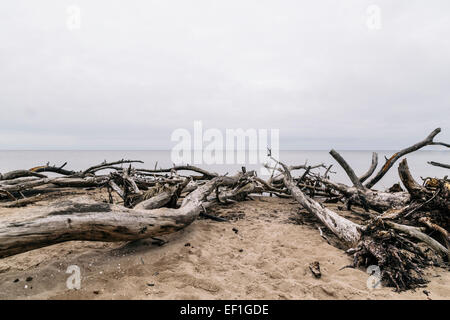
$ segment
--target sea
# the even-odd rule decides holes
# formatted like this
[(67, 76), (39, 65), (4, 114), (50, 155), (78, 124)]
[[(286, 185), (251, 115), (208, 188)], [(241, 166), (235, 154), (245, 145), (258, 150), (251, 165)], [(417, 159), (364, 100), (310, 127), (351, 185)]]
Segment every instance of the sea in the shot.
[[(36, 166), (48, 164), (59, 166), (67, 162), (65, 168), (77, 171), (82, 170), (105, 161), (114, 161), (122, 159), (140, 160), (145, 163), (132, 164), (138, 168), (168, 168), (173, 166), (171, 151), (167, 150), (155, 151), (131, 150), (21, 150), (0, 150), (0, 173), (21, 169), (28, 169)], [(431, 161), (450, 164), (450, 151), (445, 150), (441, 151), (420, 150), (405, 156), (407, 160), (413, 176), (420, 184), (425, 177), (443, 177), (450, 174), (450, 170), (430, 165), (426, 162)], [(331, 172), (331, 179), (340, 183), (350, 184), (350, 181), (339, 165), (331, 156), (328, 151), (309, 151), (303, 150), (287, 151), (279, 151), (278, 157), (281, 161), (289, 165), (298, 165), (303, 164), (314, 165), (322, 163), (327, 166), (332, 164)], [(216, 173), (232, 175), (241, 170), (244, 165), (247, 170), (256, 170), (259, 176), (266, 178), (262, 165), (263, 160), (253, 163), (249, 163), (249, 154), (247, 153), (246, 159), (240, 162), (207, 164), (203, 163), (190, 163), (197, 166)], [(359, 176), (366, 172), (370, 166), (373, 151), (365, 151), (337, 150), (351, 166), (355, 172)], [(399, 181), (397, 169), (398, 161), (374, 188), (380, 190), (388, 188)], [(383, 150), (377, 151), (379, 159), (377, 170), (385, 163), (385, 157), (389, 158), (396, 151)], [(324, 168), (317, 172), (324, 172)]]

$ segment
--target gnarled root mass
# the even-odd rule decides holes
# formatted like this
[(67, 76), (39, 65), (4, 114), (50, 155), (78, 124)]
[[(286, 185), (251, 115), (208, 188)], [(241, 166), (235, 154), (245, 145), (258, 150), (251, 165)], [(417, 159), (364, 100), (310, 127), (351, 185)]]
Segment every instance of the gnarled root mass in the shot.
[(357, 246), (349, 251), (353, 256), (354, 259), (352, 267), (368, 267), (375, 264), (380, 270), (381, 281), (384, 285), (395, 287), (397, 291), (401, 291), (416, 288), (422, 286), (428, 282), (424, 277), (423, 269), (434, 264), (439, 266), (439, 258), (430, 252), (427, 254), (424, 249), (415, 243), (400, 235), (397, 231), (390, 228), (378, 219), (367, 225), (361, 236), (361, 239)]

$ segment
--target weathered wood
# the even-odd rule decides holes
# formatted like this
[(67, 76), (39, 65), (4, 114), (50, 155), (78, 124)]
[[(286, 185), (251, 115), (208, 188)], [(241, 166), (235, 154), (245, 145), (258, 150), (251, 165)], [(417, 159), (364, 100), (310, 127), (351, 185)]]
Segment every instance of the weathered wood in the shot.
[(175, 188), (168, 188), (154, 196), (137, 204), (137, 205), (133, 208), (138, 209), (150, 210), (162, 207), (169, 203), (172, 198), (172, 197), (175, 192)]
[(442, 143), (435, 143), (433, 140), (435, 136), (441, 132), (440, 127), (434, 130), (423, 140), (394, 154), (388, 159), (386, 161), (382, 168), (379, 171), (365, 186), (370, 189), (383, 177), (394, 164), (398, 159), (407, 154), (413, 152), (422, 148), (428, 145), (446, 145)]
[(404, 186), (414, 199), (424, 199), (425, 196), (431, 194), (431, 192), (429, 191), (424, 187), (418, 184), (411, 175), (407, 161), (406, 157), (405, 159), (404, 158), (400, 163), (398, 169), (399, 176)]
[(410, 202), (411, 198), (410, 194), (407, 192), (397, 192), (393, 193), (387, 192), (375, 191), (368, 189), (361, 191), (354, 187), (350, 187), (343, 184), (334, 182), (327, 179), (322, 178), (321, 181), (328, 186), (338, 191), (348, 198), (352, 198), (356, 204), (362, 205), (357, 197), (358, 193), (362, 193), (364, 196), (364, 201), (374, 210), (380, 212), (390, 209), (395, 208), (400, 208), (406, 206)]
[(0, 189), (2, 186), (11, 185), (16, 185), (25, 183), (38, 180), (42, 178), (40, 178), (35, 176), (29, 176), (27, 177), (21, 177), (8, 180), (0, 180)]
[(450, 169), (450, 165), (437, 162), (431, 161), (427, 163), (434, 166), (442, 167), (443, 168)]
[(10, 180), (19, 178), (24, 177), (33, 177), (46, 178), (46, 176), (29, 170), (16, 170), (1, 174), (0, 172), (0, 180)]
[(67, 162), (65, 162), (62, 166), (58, 166), (60, 167), (46, 165), (34, 167), (30, 169), (29, 170), (29, 171), (38, 173), (41, 172), (50, 172), (57, 173), (59, 174), (68, 176), (77, 174), (77, 172), (71, 170), (67, 170), (63, 168), (66, 166)]
[(351, 167), (339, 153), (333, 149), (328, 153), (341, 165), (342, 169), (343, 168), (347, 175), (350, 179), (354, 187), (360, 190), (365, 190), (365, 189), (360, 180), (356, 175), (354, 171)]
[(294, 199), (298, 202), (309, 212), (314, 215), (331, 231), (339, 238), (350, 245), (354, 245), (361, 239), (361, 231), (360, 233), (361, 226), (349, 220), (342, 217), (333, 211), (321, 205), (321, 204), (307, 196), (300, 190), (294, 182), (287, 166), (281, 163), (284, 169), (284, 181), (286, 186), (290, 191)]
[(107, 180), (107, 176), (94, 176), (85, 178), (79, 177), (62, 177), (50, 178), (34, 179), (10, 185), (4, 184), (0, 185), (0, 190), (12, 193), (13, 192), (21, 192), (21, 191), (33, 189), (33, 188), (45, 185), (56, 185), (60, 187), (95, 187), (104, 184)]
[(126, 160), (122, 159), (122, 160), (112, 162), (108, 162), (104, 161), (103, 163), (93, 166), (87, 169), (82, 172), (82, 175), (87, 175), (85, 174), (93, 173), (100, 170), (104, 169), (106, 167), (110, 167), (114, 165), (120, 164), (137, 163), (143, 163), (143, 161), (139, 160)]
[(152, 169), (154, 170), (148, 169), (138, 169), (138, 172), (155, 173), (171, 172), (176, 171), (191, 171), (199, 173), (203, 175), (203, 177), (209, 178), (213, 178), (218, 176), (218, 174), (216, 173), (210, 172), (208, 171), (195, 166), (189, 165), (181, 165), (179, 166), (175, 166), (171, 168), (161, 169)]
[(444, 257), (449, 257), (449, 250), (437, 241), (422, 232), (419, 228), (398, 224), (391, 221), (384, 221), (385, 224), (394, 229), (407, 234), (414, 238), (415, 238), (425, 243), (437, 252)]
[(360, 182), (362, 183), (368, 179), (374, 172), (378, 164), (378, 154), (375, 152), (373, 152), (372, 155), (372, 160), (371, 165), (366, 173), (359, 177)]
[(86, 197), (81, 197), (63, 202), (59, 201), (47, 207), (37, 208), (29, 213), (30, 218), (22, 218), (15, 220), (9, 216), (8, 221), (0, 223), (0, 258), (46, 246), (66, 241), (77, 240), (102, 241), (127, 241), (147, 238), (170, 233), (181, 229), (192, 223), (201, 211), (204, 200), (209, 193), (221, 183), (222, 178), (218, 177), (199, 187), (184, 199), (179, 209), (165, 208), (150, 210), (144, 210), (130, 209), (116, 205), (96, 202)]

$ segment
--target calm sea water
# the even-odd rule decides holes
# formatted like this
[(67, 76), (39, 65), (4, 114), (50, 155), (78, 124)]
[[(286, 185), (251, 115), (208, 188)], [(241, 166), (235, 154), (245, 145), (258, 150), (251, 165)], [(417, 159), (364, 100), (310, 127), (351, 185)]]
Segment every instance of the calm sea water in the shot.
[[(113, 161), (123, 159), (143, 160), (145, 164), (135, 164), (136, 167), (153, 168), (158, 161), (158, 167), (166, 168), (172, 166), (171, 155), (170, 151), (0, 151), (0, 173), (18, 169), (26, 169), (48, 163), (58, 165), (68, 162), (66, 169), (81, 170), (104, 161)], [(429, 165), (426, 161), (434, 161), (450, 164), (450, 151), (417, 151), (406, 156), (411, 170), (417, 181), (421, 182), (420, 177), (442, 177), (450, 174), (450, 170)], [(331, 178), (336, 181), (351, 184), (345, 173), (329, 154), (328, 151), (280, 151), (280, 159), (287, 164), (304, 164), (306, 160), (310, 165), (321, 163), (328, 165), (333, 164), (332, 171), (336, 172)], [(362, 174), (370, 167), (372, 151), (340, 151), (340, 153), (353, 168), (358, 176)], [(241, 169), (242, 164), (204, 165), (197, 166), (222, 174), (226, 173), (233, 174)], [(375, 187), (379, 189), (387, 188), (399, 181), (397, 172), (398, 162)], [(377, 151), (379, 156), (379, 168), (384, 162), (384, 156), (390, 157), (395, 151)], [(248, 170), (259, 170), (261, 166), (257, 164), (250, 165), (246, 165)]]

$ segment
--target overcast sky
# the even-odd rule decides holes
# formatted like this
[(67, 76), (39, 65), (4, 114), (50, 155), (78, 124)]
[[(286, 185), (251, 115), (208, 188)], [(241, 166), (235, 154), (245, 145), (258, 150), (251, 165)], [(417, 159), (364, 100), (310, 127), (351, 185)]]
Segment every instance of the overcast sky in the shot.
[[(450, 1), (400, 0), (373, 1), (351, 0), (340, 1), (260, 0), (143, 0), (136, 1), (86, 0), (63, 1), (59, 0), (21, 1), (0, 2), (0, 149), (169, 149), (175, 144), (170, 141), (171, 132), (179, 127), (192, 131), (194, 120), (202, 120), (204, 128), (280, 129), (280, 145), (282, 149), (395, 149), (421, 140), (437, 126), (443, 129), (437, 140), (450, 141)], [(376, 4), (381, 10), (381, 24), (366, 24), (374, 12), (366, 8)], [(72, 4), (81, 10), (79, 29), (74, 11), (68, 9)]]

